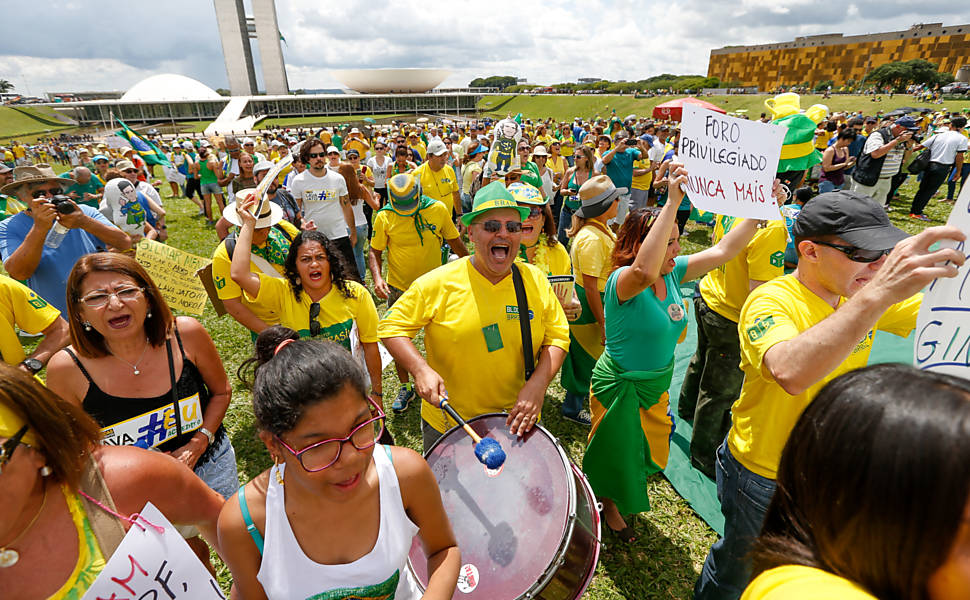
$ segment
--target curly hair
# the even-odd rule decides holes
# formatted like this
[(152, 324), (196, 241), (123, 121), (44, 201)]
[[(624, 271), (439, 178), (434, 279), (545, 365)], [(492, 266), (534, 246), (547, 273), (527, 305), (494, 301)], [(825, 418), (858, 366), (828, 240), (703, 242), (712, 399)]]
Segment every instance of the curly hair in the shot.
[(242, 362), (239, 366), (236, 373), (237, 377), (246, 388), (251, 390), (259, 367), (273, 358), (280, 343), (286, 340), (291, 340), (295, 341), (300, 339), (299, 334), (293, 329), (280, 325), (273, 325), (259, 333), (254, 344), (254, 354)]
[(312, 231), (303, 231), (294, 238), (289, 249), (284, 266), (285, 275), (297, 300), (299, 300), (303, 287), (296, 264), (300, 247), (305, 243), (316, 242), (320, 243), (326, 254), (330, 267), (329, 271), (332, 284), (336, 286), (345, 298), (351, 298), (353, 294), (348, 285), (348, 281), (355, 280), (346, 261), (333, 242), (321, 232), (314, 230)]

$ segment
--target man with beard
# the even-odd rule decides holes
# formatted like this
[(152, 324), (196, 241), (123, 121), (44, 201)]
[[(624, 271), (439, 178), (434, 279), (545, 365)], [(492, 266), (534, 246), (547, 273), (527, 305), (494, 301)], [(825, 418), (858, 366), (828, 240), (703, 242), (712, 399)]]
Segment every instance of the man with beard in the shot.
[[(529, 214), (529, 209), (520, 207), (501, 182), (493, 182), (476, 193), (473, 210), (461, 218), (477, 251), (473, 257), (455, 260), (416, 279), (380, 322), (377, 333), (398, 364), (414, 376), (416, 392), (422, 397), (422, 431), (425, 450), (454, 425), (439, 407), (441, 399), (446, 397), (458, 413), (468, 418), (487, 413), (509, 411), (508, 424), (512, 433), (522, 436), (538, 422), (546, 390), (564, 360), (569, 342), (566, 316), (544, 272), (529, 264), (517, 263), (527, 306), (519, 308), (512, 269), (522, 237), (522, 222)], [(423, 328), (425, 333), (426, 361), (410, 340)], [(529, 338), (524, 345), (519, 317), (529, 315)], [(535, 368), (531, 373), (527, 370), (526, 359)]]

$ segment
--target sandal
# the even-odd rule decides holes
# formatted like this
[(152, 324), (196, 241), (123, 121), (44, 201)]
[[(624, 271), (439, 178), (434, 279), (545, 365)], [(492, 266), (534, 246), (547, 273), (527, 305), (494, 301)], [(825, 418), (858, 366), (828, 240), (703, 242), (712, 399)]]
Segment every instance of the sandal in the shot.
[(637, 540), (637, 536), (632, 526), (628, 525), (620, 530), (615, 530), (606, 522), (606, 526), (609, 531), (623, 542), (627, 544), (634, 544)]

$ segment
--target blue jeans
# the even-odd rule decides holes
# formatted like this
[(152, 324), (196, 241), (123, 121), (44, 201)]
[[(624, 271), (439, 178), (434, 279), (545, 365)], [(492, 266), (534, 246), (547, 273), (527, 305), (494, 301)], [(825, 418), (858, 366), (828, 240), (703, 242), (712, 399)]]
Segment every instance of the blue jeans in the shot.
[(206, 483), (209, 487), (217, 492), (226, 499), (238, 491), (239, 485), (235, 453), (228, 435), (223, 434), (213, 450), (211, 456), (205, 463), (197, 464), (194, 470), (195, 474)]
[(575, 211), (567, 206), (564, 199), (564, 202), (560, 214), (557, 236), (561, 244), (565, 247), (568, 245), (568, 237), (565, 232), (570, 228), (572, 221), (572, 217)]
[(953, 169), (947, 183), (947, 200), (953, 200), (957, 184), (959, 182), (961, 189), (970, 175), (970, 163), (966, 162), (962, 165), (961, 173), (956, 173), (956, 168)]
[(357, 243), (353, 248), (354, 256), (361, 280), (365, 279), (366, 266), (365, 253), (368, 246), (368, 226), (366, 223), (356, 227)]
[(820, 194), (834, 191), (841, 190), (843, 186), (841, 185), (836, 186), (835, 184), (828, 180), (820, 180), (818, 185), (818, 189)]
[(581, 411), (588, 398), (588, 395), (581, 395), (566, 391), (562, 404), (561, 413), (568, 416), (577, 416)]
[(751, 568), (750, 561), (747, 557), (753, 542), (760, 532), (768, 505), (775, 490), (775, 481), (751, 472), (733, 457), (725, 440), (717, 451), (715, 468), (718, 497), (725, 520), (724, 536), (713, 545), (706, 559), (694, 589), (694, 600), (737, 600), (749, 582)]

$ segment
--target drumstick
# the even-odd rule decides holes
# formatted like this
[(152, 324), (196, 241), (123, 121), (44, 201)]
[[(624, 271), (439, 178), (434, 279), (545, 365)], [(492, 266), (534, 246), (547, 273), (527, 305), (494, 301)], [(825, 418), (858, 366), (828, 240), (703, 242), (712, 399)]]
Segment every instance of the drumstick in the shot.
[(501, 467), (504, 463), (506, 459), (506, 455), (500, 444), (493, 438), (483, 438), (478, 435), (451, 406), (446, 398), (440, 398), (440, 407), (447, 412), (455, 422), (462, 426), (465, 431), (475, 442), (475, 454), (478, 460), (488, 468), (493, 470)]

